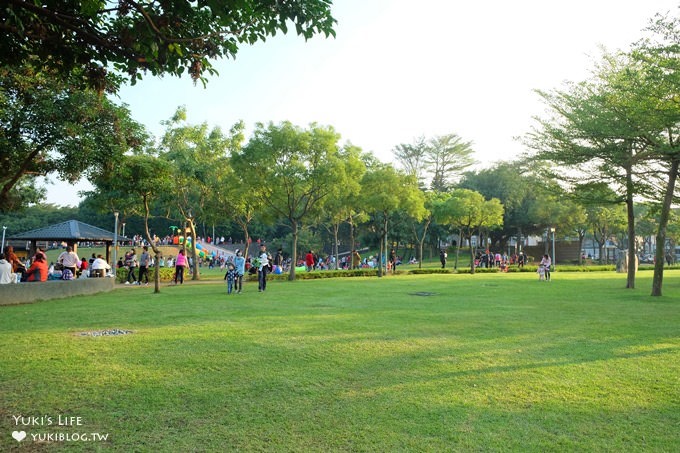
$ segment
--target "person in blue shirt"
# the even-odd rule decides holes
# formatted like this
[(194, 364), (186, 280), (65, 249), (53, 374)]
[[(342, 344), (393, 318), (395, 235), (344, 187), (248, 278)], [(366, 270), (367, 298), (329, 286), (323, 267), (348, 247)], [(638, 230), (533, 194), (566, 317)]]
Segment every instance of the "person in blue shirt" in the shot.
[(235, 282), (235, 289), (237, 293), (241, 293), (243, 288), (243, 277), (245, 273), (245, 259), (241, 251), (237, 249), (236, 253), (236, 257), (234, 259), (234, 264), (236, 273)]

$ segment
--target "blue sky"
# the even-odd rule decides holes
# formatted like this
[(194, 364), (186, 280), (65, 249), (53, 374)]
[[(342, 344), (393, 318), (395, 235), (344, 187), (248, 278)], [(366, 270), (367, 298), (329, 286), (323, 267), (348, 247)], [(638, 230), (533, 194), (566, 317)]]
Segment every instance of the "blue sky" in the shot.
[[(524, 150), (514, 138), (530, 130), (533, 116), (541, 115), (543, 107), (533, 90), (559, 88), (564, 81), (585, 79), (600, 54), (600, 45), (608, 49), (626, 49), (642, 35), (642, 30), (656, 12), (677, 12), (678, 0), (574, 0), (567, 2), (533, 0), (470, 2), (451, 0), (336, 0), (332, 11), (337, 20), (337, 38), (316, 37), (308, 41), (295, 35), (280, 35), (250, 47), (241, 48), (236, 59), (216, 62), (220, 77), (211, 77), (206, 89), (187, 78), (147, 76), (141, 83), (121, 89), (119, 101), (128, 104), (134, 118), (159, 137), (163, 130), (160, 122), (169, 118), (180, 105), (186, 105), (189, 123), (206, 123), (227, 129), (238, 120), (244, 120), (250, 133), (255, 123), (288, 120), (303, 127), (312, 122), (333, 126), (346, 141), (370, 151), (383, 161), (391, 161), (394, 145), (411, 142), (417, 137), (455, 133), (474, 144), (475, 157), (483, 168), (516, 157)], [(59, 184), (50, 187), (48, 203), (78, 205), (77, 191), (88, 184), (74, 186)]]

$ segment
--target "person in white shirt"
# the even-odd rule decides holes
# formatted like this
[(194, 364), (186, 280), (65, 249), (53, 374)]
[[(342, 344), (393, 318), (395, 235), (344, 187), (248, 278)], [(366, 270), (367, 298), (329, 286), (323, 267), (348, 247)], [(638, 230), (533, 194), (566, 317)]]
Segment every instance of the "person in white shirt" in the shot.
[(267, 276), (269, 269), (269, 256), (266, 250), (266, 246), (261, 244), (260, 249), (259, 261), (258, 274), (258, 287), (260, 292), (264, 291), (266, 290)]
[(57, 261), (62, 264), (65, 269), (70, 269), (73, 275), (76, 276), (76, 271), (80, 264), (80, 259), (71, 246), (67, 246), (66, 251), (62, 252), (58, 257)]
[(111, 270), (111, 266), (104, 260), (102, 255), (100, 253), (93, 262), (91, 266), (91, 277), (103, 277), (106, 275), (107, 271)]
[(6, 260), (4, 252), (0, 256), (0, 284), (7, 284), (16, 282), (16, 275), (12, 271), (12, 265)]
[(549, 255), (545, 254), (542, 259), (540, 263), (540, 265), (544, 268), (545, 280), (550, 282), (551, 278), (550, 270), (551, 266), (551, 259)]

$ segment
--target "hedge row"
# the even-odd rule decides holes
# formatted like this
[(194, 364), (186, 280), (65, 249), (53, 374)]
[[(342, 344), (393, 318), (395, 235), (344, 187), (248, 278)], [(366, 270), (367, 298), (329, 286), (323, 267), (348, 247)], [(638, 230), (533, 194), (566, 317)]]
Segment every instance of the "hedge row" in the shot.
[[(377, 269), (358, 269), (354, 270), (347, 270), (303, 272), (296, 272), (296, 280), (320, 279), (325, 278), (370, 277), (377, 276)], [(422, 268), (424, 269), (397, 270), (396, 275), (445, 274), (471, 274), (470, 268), (461, 268), (457, 269), (447, 268)], [(587, 266), (567, 265), (558, 265), (554, 272), (591, 272), (616, 271), (616, 265), (591, 265)], [(171, 282), (174, 278), (175, 268), (160, 268), (160, 282)], [(534, 265), (527, 265), (521, 268), (512, 265), (507, 272), (537, 272), (538, 266)], [(475, 273), (501, 273), (500, 268), (485, 268), (479, 267), (475, 269)], [(119, 269), (117, 273), (117, 282), (125, 283), (127, 275), (127, 269)], [(288, 273), (281, 274), (270, 274), (268, 279), (286, 281), (289, 277)], [(248, 274), (244, 277), (246, 281), (257, 281), (257, 275)], [(155, 277), (155, 268), (149, 268), (149, 280), (153, 281)], [(668, 269), (680, 269), (680, 265), (672, 265)], [(185, 274), (185, 279), (191, 279), (190, 275)], [(654, 268), (648, 267), (640, 270), (650, 270)], [(139, 275), (137, 270), (134, 275)]]
[[(175, 272), (175, 268), (161, 267), (160, 270), (160, 282), (171, 282), (174, 278)], [(127, 268), (117, 269), (116, 276), (116, 282), (120, 283), (124, 283), (127, 279), (128, 272)], [(155, 280), (155, 267), (151, 267), (148, 272), (149, 276), (149, 281), (152, 282)], [(135, 271), (135, 278), (137, 278), (139, 270), (138, 267)], [(187, 274), (185, 274), (186, 279)]]

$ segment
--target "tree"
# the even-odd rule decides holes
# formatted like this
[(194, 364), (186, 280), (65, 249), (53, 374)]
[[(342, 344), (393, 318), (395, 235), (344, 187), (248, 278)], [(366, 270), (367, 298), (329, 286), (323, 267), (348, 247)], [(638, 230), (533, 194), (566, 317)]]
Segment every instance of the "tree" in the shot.
[(56, 173), (59, 178), (69, 182), (76, 182), (83, 175), (90, 178), (99, 173), (110, 171), (125, 152), (138, 147), (145, 141), (146, 135), (142, 126), (132, 120), (126, 107), (115, 105), (106, 98), (88, 90), (74, 90), (59, 80), (53, 73), (37, 72), (26, 66), (1, 66), (0, 71), (0, 148), (2, 152), (0, 159), (0, 210), (6, 211), (19, 208), (40, 199), (40, 193), (23, 191), (28, 186), (33, 186), (36, 177)]
[(225, 179), (221, 176), (228, 168), (229, 151), (240, 145), (242, 125), (232, 128), (231, 135), (225, 135), (219, 127), (209, 128), (207, 124), (191, 125), (186, 122), (186, 110), (181, 106), (170, 120), (166, 122), (167, 129), (161, 141), (161, 150), (160, 157), (173, 163), (174, 171), (174, 189), (165, 194), (172, 198), (172, 203), (179, 214), (187, 223), (192, 238), (191, 245), (193, 268), (192, 280), (200, 280), (200, 274), (196, 241), (196, 219), (211, 218), (215, 209), (207, 202), (212, 199), (214, 191), (223, 190), (219, 183)]
[(455, 189), (438, 212), (438, 221), (449, 224), (460, 231), (460, 239), (457, 249), (457, 255), (461, 247), (460, 243), (464, 238), (470, 240), (471, 273), (475, 272), (475, 255), (471, 240), (474, 233), (486, 228), (494, 228), (502, 225), (503, 219), (503, 207), (499, 200), (495, 198), (487, 201), (482, 194), (468, 189)]
[(406, 174), (416, 178), (420, 186), (423, 181), (427, 170), (426, 160), (428, 148), (425, 138), (422, 136), (414, 140), (413, 144), (402, 144), (396, 145), (392, 151), (397, 161), (404, 170)]
[(390, 214), (401, 211), (419, 222), (426, 215), (425, 198), (418, 186), (415, 178), (398, 172), (391, 165), (381, 164), (367, 170), (362, 179), (360, 202), (365, 211), (372, 214), (374, 225), (378, 226), (380, 237), (380, 250), (378, 276), (383, 276), (383, 258), (387, 252), (386, 242), (388, 231), (388, 222)]
[(4, 214), (0, 212), (0, 225), (7, 227), (7, 235), (11, 235), (22, 232), (45, 227), (51, 225), (64, 222), (78, 217), (79, 209), (70, 207), (60, 207), (50, 204), (36, 204), (28, 207), (23, 210), (19, 216), (16, 212), (11, 212)]
[[(235, 58), (240, 45), (263, 41), (279, 32), (286, 33), (290, 23), (297, 33), (307, 39), (316, 34), (333, 35), (335, 21), (330, 14), (330, 0), (235, 0), (227, 2), (202, 0), (197, 2), (185, 0), (150, 1), (128, 0), (113, 2), (90, 0), (58, 2), (43, 0), (8, 0), (7, 5), (0, 9), (0, 29), (4, 33), (0, 44), (0, 61), (3, 67), (31, 60), (36, 68), (45, 67), (58, 72), (63, 79), (84, 68), (78, 78), (101, 91), (105, 89), (116, 90), (122, 79), (127, 78), (134, 84), (141, 76), (141, 72), (149, 72), (154, 75), (174, 74), (178, 76), (188, 74), (195, 80), (204, 78), (203, 73), (215, 74), (210, 60), (225, 57)], [(117, 77), (107, 77), (107, 71), (114, 67)]]
[[(425, 214), (421, 222), (412, 221), (412, 228), (414, 237), (418, 245), (418, 254), (417, 258), (419, 263), (419, 268), (422, 268), (424, 243), (427, 236), (429, 227), (435, 219), (442, 217), (442, 211), (445, 210), (446, 203), (450, 197), (450, 194), (446, 192), (439, 192), (429, 191), (424, 193), (425, 199)], [(458, 264), (457, 257), (453, 268), (456, 269)]]
[(628, 71), (624, 73), (626, 82), (632, 79), (632, 83), (624, 83), (623, 89), (635, 88), (638, 95), (635, 103), (646, 126), (646, 138), (658, 158), (665, 166), (665, 184), (661, 193), (662, 197), (656, 241), (655, 267), (652, 288), (652, 296), (661, 296), (663, 277), (663, 256), (667, 233), (680, 165), (680, 108), (678, 108), (678, 98), (680, 91), (680, 17), (669, 18), (665, 16), (657, 15), (656, 20), (647, 30), (650, 35), (636, 44), (632, 53), (632, 59), (637, 64), (638, 71)]
[(356, 200), (361, 190), (361, 179), (366, 170), (365, 164), (361, 159), (361, 148), (349, 144), (339, 151), (339, 157), (345, 168), (342, 174), (345, 178), (336, 185), (326, 200), (322, 223), (329, 226), (333, 237), (333, 252), (337, 264), (339, 260), (339, 241), (338, 237), (340, 226), (343, 222), (348, 222), (350, 229), (349, 252), (355, 248), (353, 232), (355, 219), (361, 216)]
[(537, 163), (511, 162), (502, 162), (491, 168), (473, 172), (466, 172), (457, 188), (469, 189), (480, 193), (487, 199), (498, 198), (505, 209), (502, 227), (491, 230), (490, 236), (495, 246), (505, 249), (508, 241), (516, 236), (516, 243), (520, 249), (524, 238), (533, 234), (541, 234), (544, 228), (540, 220), (533, 217), (537, 212), (536, 206), (547, 202), (548, 197), (544, 185), (539, 182), (544, 179), (537, 173)]
[(328, 196), (345, 180), (345, 166), (342, 161), (338, 145), (339, 136), (332, 127), (324, 127), (313, 124), (306, 131), (288, 122), (284, 122), (279, 125), (257, 123), (255, 132), (246, 145), (232, 156), (232, 165), (253, 188), (250, 195), (258, 198), (267, 209), (262, 215), (271, 222), (282, 220), (290, 227), (293, 241), (291, 253), (293, 264), (290, 269), (289, 280), (295, 280), (295, 264), (297, 260), (297, 243), (299, 231), (311, 220), (319, 217), (319, 213)]
[(566, 205), (566, 215), (564, 219), (567, 224), (560, 225), (561, 229), (577, 234), (579, 245), (578, 264), (583, 265), (583, 255), (581, 252), (584, 248), (584, 243), (586, 235), (588, 231), (588, 221), (586, 209), (587, 205), (580, 196), (585, 190), (584, 186), (577, 186), (571, 193)]
[(147, 242), (151, 245), (155, 258), (155, 264), (154, 293), (160, 293), (160, 261), (161, 251), (151, 235), (149, 227), (149, 219), (151, 215), (151, 207), (154, 201), (160, 200), (162, 196), (172, 190), (172, 167), (168, 162), (150, 154), (127, 156), (123, 165), (119, 166), (117, 176), (109, 180), (115, 185), (119, 185), (119, 192), (127, 193), (127, 198), (135, 200), (136, 214), (142, 214), (144, 221), (144, 231)]
[[(624, 229), (626, 224), (625, 212), (620, 205), (607, 206), (603, 205), (591, 206), (587, 208), (587, 216), (592, 229), (594, 238), (599, 247), (599, 262), (608, 263), (609, 256), (605, 251), (606, 244), (614, 233)], [(635, 264), (635, 259), (631, 262)]]
[[(572, 194), (566, 192), (558, 185), (553, 182), (547, 182), (537, 189), (541, 194), (539, 202), (533, 204), (530, 210), (530, 216), (533, 220), (536, 227), (546, 234), (546, 239), (544, 243), (545, 248), (544, 253), (549, 255), (549, 231), (558, 232), (564, 236), (569, 236), (569, 233), (576, 230), (586, 222), (586, 214), (583, 208), (573, 201)], [(557, 260), (553, 257), (553, 261)]]
[(472, 157), (472, 142), (464, 142), (461, 137), (455, 134), (450, 134), (436, 137), (429, 142), (429, 146), (426, 149), (426, 155), (425, 162), (432, 175), (431, 188), (433, 190), (441, 192), (447, 191), (453, 184), (455, 178), (463, 173), (463, 171), (475, 163), (475, 161)]
[[(606, 182), (620, 190), (620, 201), (626, 203), (627, 211), (628, 237), (635, 237), (634, 196), (650, 192), (646, 174), (652, 173), (651, 163), (655, 158), (654, 148), (650, 145), (649, 137), (658, 136), (658, 129), (646, 118), (647, 114), (640, 102), (640, 73), (627, 55), (605, 55), (602, 64), (591, 79), (577, 84), (571, 84), (567, 90), (540, 94), (553, 113), (551, 119), (539, 121), (540, 126), (531, 136), (530, 144), (540, 150), (539, 157), (555, 163), (568, 171), (560, 171), (561, 179), (571, 182), (581, 182), (571, 177), (574, 168), (579, 170), (583, 180), (597, 180)], [(635, 266), (628, 266), (626, 288), (635, 288)], [(628, 255), (630, 263), (635, 263), (635, 249), (629, 246)]]

